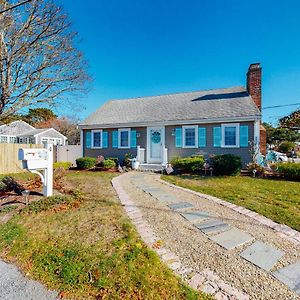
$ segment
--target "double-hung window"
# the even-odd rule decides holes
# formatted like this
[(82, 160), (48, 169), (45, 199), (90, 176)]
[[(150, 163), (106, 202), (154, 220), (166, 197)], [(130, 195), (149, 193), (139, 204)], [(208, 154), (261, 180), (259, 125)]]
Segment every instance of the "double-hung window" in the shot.
[(198, 146), (198, 126), (183, 126), (183, 147), (186, 148), (197, 148)]
[(239, 124), (237, 123), (234, 123), (230, 124), (222, 124), (222, 147), (239, 147)]
[(102, 147), (102, 130), (92, 130), (92, 138), (91, 140), (92, 148), (97, 149), (103, 148)]
[(130, 129), (128, 128), (121, 128), (123, 129), (118, 129), (118, 148), (123, 149), (129, 149), (130, 147)]

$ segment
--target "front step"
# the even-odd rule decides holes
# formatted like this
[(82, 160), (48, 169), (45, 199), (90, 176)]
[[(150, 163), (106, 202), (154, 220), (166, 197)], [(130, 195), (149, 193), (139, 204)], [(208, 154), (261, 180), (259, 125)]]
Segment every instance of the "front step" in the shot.
[(149, 172), (161, 172), (164, 168), (165, 167), (161, 164), (150, 164), (144, 163), (139, 165), (138, 171)]

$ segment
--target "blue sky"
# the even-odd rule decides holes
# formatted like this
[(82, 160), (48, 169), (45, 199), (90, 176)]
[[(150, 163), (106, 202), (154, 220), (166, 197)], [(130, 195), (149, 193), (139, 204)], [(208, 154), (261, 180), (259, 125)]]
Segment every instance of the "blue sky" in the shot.
[[(300, 1), (239, 0), (183, 0), (131, 0), (127, 1), (115, 0), (64, 0), (63, 4), (82, 40), (79, 46), (85, 54), (90, 66), (90, 73), (94, 79), (91, 92), (81, 100), (86, 108), (79, 113), (80, 118), (84, 118), (109, 99), (133, 97), (216, 88), (245, 85), (247, 67), (250, 63), (261, 62), (263, 69), (263, 106), (279, 105), (300, 102), (300, 25), (299, 21)], [(298, 107), (294, 106), (263, 111), (263, 119), (268, 122), (274, 122), (279, 117), (289, 113)]]

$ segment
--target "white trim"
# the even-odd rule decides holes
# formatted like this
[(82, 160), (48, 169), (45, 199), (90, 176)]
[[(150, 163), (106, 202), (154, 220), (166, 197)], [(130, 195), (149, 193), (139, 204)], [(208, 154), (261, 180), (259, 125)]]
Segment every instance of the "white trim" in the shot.
[[(147, 163), (161, 163), (163, 162), (164, 154), (163, 152), (165, 147), (165, 127), (163, 126), (150, 126), (152, 127), (147, 127)], [(161, 130), (161, 159), (160, 161), (151, 159), (150, 154), (151, 150), (150, 152), (151, 143), (150, 130), (153, 130), (151, 129), (157, 130)]]
[[(182, 148), (198, 148), (198, 125), (185, 125), (187, 126), (182, 126)], [(195, 145), (189, 146), (185, 145), (185, 130), (188, 129), (192, 129), (190, 128), (195, 129)]]
[(255, 121), (254, 124), (254, 146), (256, 149), (256, 150), (260, 151), (260, 121)]
[[(103, 143), (103, 131), (102, 129), (100, 130), (92, 130), (91, 133), (91, 149), (102, 149)], [(98, 147), (94, 147), (94, 133), (100, 133), (100, 146)]]
[[(60, 133), (60, 132), (53, 128), (48, 128), (34, 135), (33, 136), (35, 137), (41, 134), (49, 131), (52, 130), (54, 131), (61, 136), (66, 140), (67, 140), (67, 137)], [(25, 137), (25, 134), (24, 135)]]
[(83, 125), (85, 124), (79, 125), (79, 128), (83, 129), (104, 128), (116, 128), (137, 127), (160, 126), (175, 125), (183, 125), (206, 124), (215, 123), (236, 122), (257, 121), (261, 120), (261, 116), (259, 115), (255, 115), (257, 116), (245, 117), (239, 117), (219, 118), (209, 119), (187, 120), (189, 119), (183, 120), (164, 121), (142, 122), (133, 122), (125, 123), (103, 124)]
[[(122, 129), (118, 129), (118, 149), (130, 149), (131, 147), (131, 129), (129, 128), (120, 128)], [(121, 132), (128, 132), (128, 146), (121, 146)]]
[(84, 147), (83, 138), (84, 140), (83, 130), (81, 130), (80, 133), (80, 139), (81, 151), (81, 155), (83, 158), (84, 154)]
[[(224, 148), (239, 148), (240, 146), (240, 137), (239, 133), (240, 123), (227, 123), (225, 124), (221, 124), (221, 147)], [(236, 144), (234, 145), (225, 145), (225, 128), (228, 127), (235, 127), (236, 129)]]

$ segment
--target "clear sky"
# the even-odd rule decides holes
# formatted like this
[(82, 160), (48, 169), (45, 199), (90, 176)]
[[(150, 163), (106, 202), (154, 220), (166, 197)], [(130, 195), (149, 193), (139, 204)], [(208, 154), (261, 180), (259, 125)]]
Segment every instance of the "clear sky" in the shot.
[[(263, 69), (263, 106), (287, 104), (300, 102), (300, 1), (258, 0), (183, 0), (63, 0), (63, 4), (82, 40), (80, 45), (90, 65), (90, 72), (94, 79), (91, 92), (82, 100), (86, 109), (79, 113), (80, 118), (84, 118), (109, 99), (133, 97), (225, 87), (245, 85), (247, 68), (250, 63), (261, 62)], [(294, 106), (263, 111), (263, 119), (268, 122), (274, 122), (279, 117), (289, 113), (298, 107)]]

